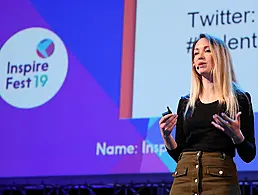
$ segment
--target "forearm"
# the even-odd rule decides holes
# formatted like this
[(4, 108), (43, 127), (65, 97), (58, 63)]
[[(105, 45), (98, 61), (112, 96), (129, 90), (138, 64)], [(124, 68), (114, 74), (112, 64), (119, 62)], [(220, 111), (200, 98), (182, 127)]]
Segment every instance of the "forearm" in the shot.
[[(179, 101), (179, 102), (177, 110), (177, 116), (178, 116), (176, 124), (175, 134), (175, 138), (173, 138), (171, 132), (170, 135), (164, 137), (164, 132), (161, 128), (161, 135), (162, 135), (165, 146), (168, 153), (175, 161), (176, 162), (178, 162), (178, 159), (180, 155), (183, 150), (185, 141), (185, 137), (183, 129), (183, 123), (184, 119), (183, 115), (185, 106), (184, 101), (186, 101), (186, 99), (181, 98)], [(172, 130), (174, 128), (173, 126)]]
[(177, 148), (177, 144), (173, 137), (170, 135), (168, 136), (163, 137), (163, 139), (164, 143), (167, 148), (167, 149), (172, 150), (173, 150)]
[(168, 154), (173, 158), (175, 162), (179, 162), (178, 161), (179, 156), (182, 151), (182, 150), (178, 145), (174, 139), (170, 134), (169, 136), (165, 137), (163, 137), (164, 143), (166, 147)]
[(240, 134), (236, 135), (236, 139), (233, 138), (233, 142), (235, 143), (235, 146), (240, 157), (244, 162), (248, 163), (252, 161), (255, 158), (256, 154), (256, 148), (254, 124), (254, 115), (252, 107), (251, 97), (249, 93), (246, 92), (244, 96), (239, 96), (241, 97), (239, 100), (239, 104), (242, 109), (243, 110), (239, 110), (242, 112), (240, 120), (241, 121), (240, 130), (241, 128)]
[(240, 157), (244, 162), (248, 163), (250, 162), (255, 158), (256, 154), (256, 146), (245, 139), (240, 143), (236, 144), (235, 145), (237, 149), (237, 151)]

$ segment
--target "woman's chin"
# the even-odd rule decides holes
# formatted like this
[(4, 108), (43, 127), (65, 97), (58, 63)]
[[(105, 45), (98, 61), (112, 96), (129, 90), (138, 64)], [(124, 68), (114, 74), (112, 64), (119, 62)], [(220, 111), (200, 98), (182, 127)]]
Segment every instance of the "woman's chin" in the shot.
[(198, 70), (199, 75), (205, 78), (210, 79), (211, 77), (211, 76), (210, 72), (206, 71), (204, 71), (200, 70), (199, 72)]

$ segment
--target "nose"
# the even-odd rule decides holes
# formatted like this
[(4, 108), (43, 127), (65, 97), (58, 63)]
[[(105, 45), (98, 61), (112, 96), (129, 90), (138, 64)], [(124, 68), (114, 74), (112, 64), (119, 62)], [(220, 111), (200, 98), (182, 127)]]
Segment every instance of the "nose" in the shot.
[(204, 52), (200, 51), (198, 57), (198, 59), (204, 59)]

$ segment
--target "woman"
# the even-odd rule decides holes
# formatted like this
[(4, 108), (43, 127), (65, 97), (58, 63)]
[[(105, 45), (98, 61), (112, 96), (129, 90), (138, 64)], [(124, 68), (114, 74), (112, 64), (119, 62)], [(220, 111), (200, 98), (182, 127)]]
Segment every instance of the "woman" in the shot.
[[(254, 119), (250, 94), (241, 90), (237, 84), (230, 54), (228, 49), (222, 40), (207, 34), (201, 34), (199, 38), (193, 46), (192, 55), (192, 79), (190, 95), (181, 98), (178, 105), (177, 114), (168, 114), (162, 117), (159, 122), (161, 131), (168, 153), (177, 163), (176, 171), (173, 174), (174, 180), (170, 194), (175, 195), (191, 195), (195, 194), (208, 195), (212, 194), (227, 195), (240, 195), (240, 190), (237, 173), (236, 166), (233, 160), (236, 151), (244, 162), (249, 163), (255, 158), (256, 152), (254, 133)], [(175, 139), (171, 136), (171, 132), (175, 125), (176, 127)]]

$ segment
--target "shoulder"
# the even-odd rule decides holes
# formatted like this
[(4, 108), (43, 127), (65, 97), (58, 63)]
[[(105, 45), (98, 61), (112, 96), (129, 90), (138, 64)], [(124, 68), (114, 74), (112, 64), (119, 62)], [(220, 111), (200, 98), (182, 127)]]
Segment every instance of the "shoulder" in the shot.
[(179, 104), (183, 104), (188, 102), (190, 98), (190, 96), (188, 93), (187, 95), (181, 96), (179, 102)]
[(236, 94), (239, 104), (244, 103), (250, 103), (251, 101), (251, 96), (249, 92), (245, 91), (237, 91)]
[(190, 97), (190, 94), (186, 94), (188, 95), (181, 96), (180, 100), (184, 101), (188, 101)]
[(181, 96), (179, 100), (178, 107), (180, 109), (184, 109), (186, 106), (189, 100), (190, 96), (188, 93), (187, 95)]
[(252, 110), (252, 107), (251, 96), (249, 92), (245, 91), (238, 91), (236, 95), (237, 95), (238, 105), (239, 103), (239, 109), (242, 110), (246, 110), (248, 112), (249, 110), (249, 114)]
[(250, 93), (244, 90), (236, 83), (234, 83), (234, 88), (235, 94), (239, 103), (239, 104), (246, 103), (250, 104), (251, 102), (251, 97)]

